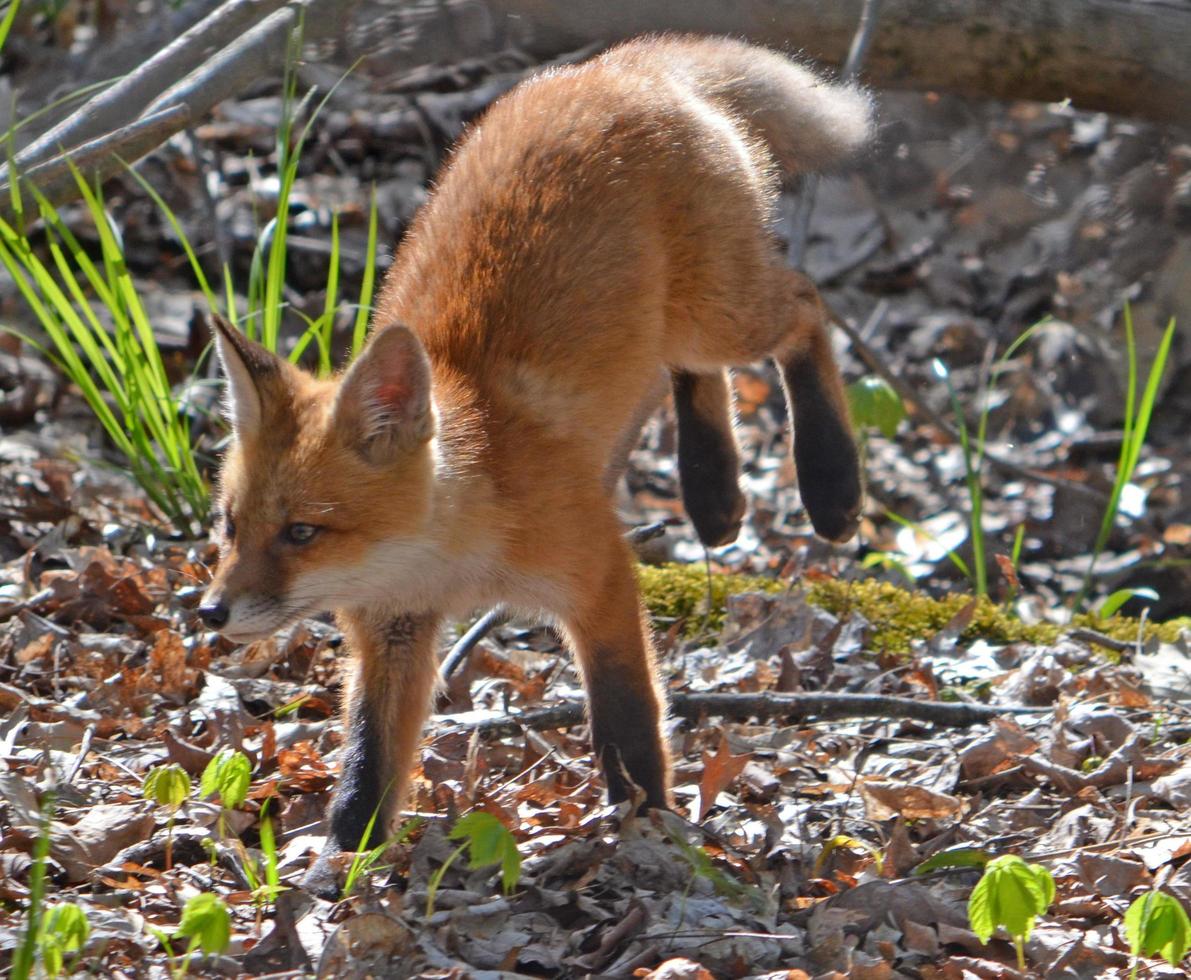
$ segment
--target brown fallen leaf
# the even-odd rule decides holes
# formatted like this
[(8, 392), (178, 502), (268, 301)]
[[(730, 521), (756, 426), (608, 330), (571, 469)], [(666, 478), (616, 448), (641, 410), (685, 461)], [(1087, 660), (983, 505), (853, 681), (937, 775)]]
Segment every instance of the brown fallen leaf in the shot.
[(864, 801), (868, 817), (873, 820), (885, 820), (895, 816), (900, 816), (907, 819), (940, 819), (956, 815), (963, 809), (963, 802), (954, 796), (933, 791), (917, 785), (891, 780), (863, 781), (857, 786)]
[(130, 804), (102, 804), (90, 806), (84, 816), (73, 827), (55, 823), (51, 829), (51, 854), (63, 867), (71, 882), (85, 882), (94, 869), (108, 863), (119, 851), (152, 835), (155, 824), (154, 818), (144, 803)]
[(962, 777), (969, 780), (980, 778), (1005, 770), (1017, 764), (1017, 756), (1031, 754), (1037, 750), (1038, 744), (1024, 733), (1020, 725), (1009, 719), (995, 719), (992, 730), (966, 747), (959, 755)]
[(697, 820), (701, 822), (711, 807), (719, 793), (725, 790), (742, 772), (752, 758), (751, 752), (737, 757), (730, 754), (726, 736), (721, 735), (721, 741), (714, 755), (706, 751), (702, 752), (703, 772), (700, 780), (698, 813)]

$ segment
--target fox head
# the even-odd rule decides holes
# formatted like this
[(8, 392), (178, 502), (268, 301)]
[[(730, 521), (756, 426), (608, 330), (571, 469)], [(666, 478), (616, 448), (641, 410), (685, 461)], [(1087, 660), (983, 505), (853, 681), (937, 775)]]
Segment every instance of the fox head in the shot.
[(224, 319), (214, 319), (217, 352), (227, 379), (226, 403), (234, 436), (223, 466), (218, 494), (220, 561), (198, 611), (205, 624), (240, 642), (261, 638), (306, 615), (379, 601), (395, 547), (418, 539), (429, 521), (434, 475), (434, 415), (429, 361), (416, 335), (397, 324), (378, 329), (348, 371), (334, 380), (319, 380), (245, 337)]

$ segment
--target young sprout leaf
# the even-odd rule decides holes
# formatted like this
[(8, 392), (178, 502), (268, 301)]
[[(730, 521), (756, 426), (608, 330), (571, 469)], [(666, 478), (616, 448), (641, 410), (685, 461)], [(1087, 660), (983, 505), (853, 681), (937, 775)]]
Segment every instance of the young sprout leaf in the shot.
[(220, 751), (207, 765), (201, 778), (200, 787), (200, 795), (204, 797), (218, 794), (222, 805), (226, 809), (233, 809), (244, 804), (251, 781), (251, 763), (243, 752), (225, 749)]
[(459, 820), (449, 833), (448, 838), (452, 840), (463, 840), (469, 845), (470, 867), (474, 869), (500, 863), (502, 870), (502, 887), (506, 893), (511, 892), (515, 886), (519, 876), (521, 860), (513, 835), (495, 816), (485, 811), (473, 811)]
[(83, 909), (75, 903), (63, 903), (52, 908), (46, 913), (38, 941), (43, 967), (48, 976), (56, 977), (64, 970), (66, 954), (76, 954), (82, 951), (90, 935), (90, 925)]
[(847, 393), (853, 424), (858, 429), (869, 427), (876, 428), (885, 438), (893, 438), (900, 423), (907, 415), (905, 407), (900, 397), (888, 383), (876, 376), (866, 376), (848, 386)]
[(191, 788), (190, 776), (178, 764), (167, 764), (153, 769), (145, 776), (143, 784), (143, 797), (163, 806), (179, 806), (189, 795)]
[(229, 944), (231, 928), (228, 908), (222, 899), (212, 893), (201, 893), (188, 900), (184, 908), (182, 918), (177, 931), (178, 935), (189, 938), (192, 946), (196, 944), (208, 955), (223, 953)]
[(1179, 901), (1170, 895), (1162, 892), (1152, 891), (1135, 900), (1127, 910), (1124, 919), (1125, 930), (1132, 956), (1160, 956), (1173, 966), (1181, 962), (1191, 945), (1191, 920)]
[(1039, 865), (1029, 864), (1016, 855), (1004, 855), (991, 861), (986, 865), (984, 874), (972, 892), (968, 907), (969, 919), (973, 932), (986, 944), (999, 926), (1004, 927), (1018, 945), (1029, 937), (1036, 917), (1044, 913), (1054, 899), (1055, 887), (1051, 874)]

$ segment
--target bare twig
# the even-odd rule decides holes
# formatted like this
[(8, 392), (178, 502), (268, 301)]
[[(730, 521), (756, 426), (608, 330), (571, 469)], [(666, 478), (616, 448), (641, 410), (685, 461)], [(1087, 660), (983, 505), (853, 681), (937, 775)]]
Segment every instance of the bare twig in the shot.
[(1100, 646), (1118, 653), (1132, 652), (1136, 650), (1137, 644), (1131, 641), (1122, 641), (1095, 630), (1084, 628), (1071, 630), (1070, 635), (1071, 640), (1080, 641), (1092, 645)]
[[(792, 693), (767, 691), (754, 693), (678, 693), (671, 695), (669, 707), (673, 714), (689, 719), (697, 719), (706, 716), (780, 718), (788, 720), (809, 718), (826, 719), (871, 717), (908, 719), (954, 727), (964, 727), (1011, 713), (1042, 713), (1051, 709), (1020, 706), (993, 706), (967, 703), (929, 702), (899, 697), (830, 692)], [(581, 723), (585, 716), (585, 704), (579, 701), (568, 701), (520, 714), (486, 719), (461, 725), (461, 729), (489, 735), (510, 734), (525, 728), (544, 729), (568, 727)]]

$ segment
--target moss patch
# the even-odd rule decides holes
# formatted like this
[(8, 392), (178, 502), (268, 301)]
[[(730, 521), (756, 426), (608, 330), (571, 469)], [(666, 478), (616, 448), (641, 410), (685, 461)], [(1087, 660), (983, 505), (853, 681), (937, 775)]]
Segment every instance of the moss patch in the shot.
[[(876, 580), (857, 581), (819, 580), (798, 587), (810, 603), (837, 615), (858, 612), (874, 625), (873, 648), (893, 652), (909, 652), (912, 640), (928, 638), (944, 627), (971, 601), (971, 595), (953, 594), (937, 599)], [(674, 622), (682, 622), (685, 635), (692, 636), (704, 631), (718, 632), (724, 624), (726, 596), (748, 592), (780, 593), (791, 587), (766, 577), (732, 574), (712, 574), (709, 609), (707, 572), (703, 565), (638, 566), (638, 579), (644, 602), (660, 628), (669, 628)], [(1072, 627), (1088, 627), (1120, 640), (1136, 639), (1140, 622), (1132, 618), (1117, 616), (1102, 622), (1087, 614), (1076, 617), (1070, 627), (1045, 623), (1027, 625), (986, 598), (979, 600), (971, 622), (961, 635), (964, 641), (979, 639), (998, 644), (1017, 642), (1051, 644)], [(1145, 636), (1172, 643), (1182, 629), (1191, 630), (1191, 617), (1160, 623), (1146, 623)]]

